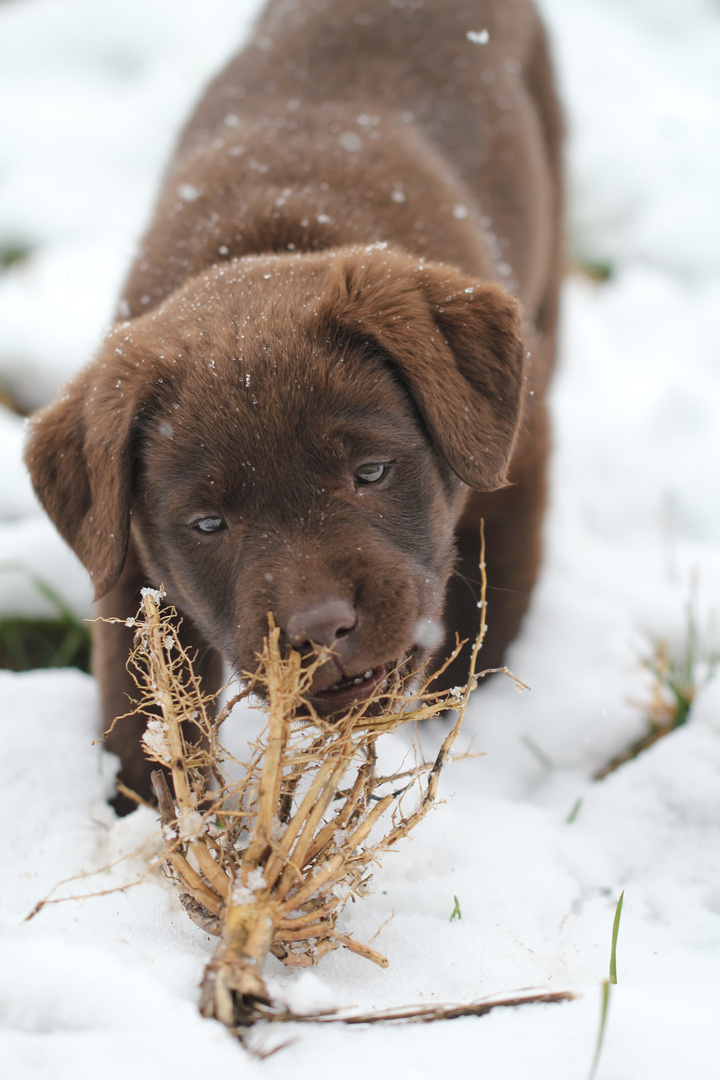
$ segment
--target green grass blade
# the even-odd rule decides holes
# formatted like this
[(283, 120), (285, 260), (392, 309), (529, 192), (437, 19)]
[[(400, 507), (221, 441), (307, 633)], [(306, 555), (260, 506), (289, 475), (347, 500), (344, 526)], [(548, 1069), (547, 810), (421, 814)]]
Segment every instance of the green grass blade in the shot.
[(603, 1043), (608, 1012), (610, 993), (610, 984), (607, 980), (602, 983), (602, 1000), (601, 1019), (595, 1051), (589, 1075), (589, 1080), (593, 1080), (596, 1075)]
[(544, 750), (527, 734), (520, 735), (520, 742), (533, 756), (546, 771), (551, 772), (557, 768), (556, 764)]
[(609, 1009), (611, 986), (617, 984), (617, 968), (616, 959), (618, 935), (624, 899), (624, 889), (617, 902), (613, 924), (609, 969), (609, 978), (602, 983), (602, 1002), (600, 1023), (595, 1051), (589, 1075), (589, 1080), (594, 1080), (599, 1062), (604, 1040)]
[(618, 935), (624, 899), (624, 889), (620, 895), (616, 908), (613, 925), (610, 962), (609, 971), (609, 982), (612, 984), (617, 984), (617, 977), (616, 956)]

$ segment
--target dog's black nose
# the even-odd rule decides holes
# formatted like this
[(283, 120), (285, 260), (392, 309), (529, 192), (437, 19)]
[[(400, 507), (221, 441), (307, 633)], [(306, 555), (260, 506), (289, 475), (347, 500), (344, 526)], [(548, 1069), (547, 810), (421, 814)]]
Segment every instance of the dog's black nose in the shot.
[(334, 599), (324, 601), (306, 608), (292, 615), (287, 622), (286, 631), (287, 638), (294, 647), (298, 648), (311, 643), (331, 647), (340, 639), (354, 629), (357, 620), (354, 608), (346, 601)]

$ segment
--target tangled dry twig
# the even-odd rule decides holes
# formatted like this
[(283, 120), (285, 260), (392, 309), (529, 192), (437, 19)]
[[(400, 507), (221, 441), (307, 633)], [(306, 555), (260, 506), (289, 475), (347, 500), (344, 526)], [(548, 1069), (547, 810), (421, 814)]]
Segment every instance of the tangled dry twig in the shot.
[[(221, 940), (202, 982), (201, 1012), (235, 1029), (248, 1025), (272, 1004), (261, 972), (269, 951), (286, 964), (308, 966), (340, 945), (384, 967), (388, 962), (376, 949), (337, 929), (338, 918), (349, 898), (363, 894), (378, 858), (418, 825), (436, 800), (439, 778), (461, 726), (469, 696), (476, 683), (475, 667), (483, 633), (473, 647), (470, 674), (466, 686), (444, 693), (430, 691), (431, 676), (410, 699), (401, 681), (341, 715), (326, 720), (316, 714), (306, 696), (316, 668), (327, 659), (327, 650), (320, 650), (309, 665), (296, 651), (281, 652), (280, 633), (271, 616), (257, 672), (246, 675), (246, 688), (215, 717), (178, 635), (176, 612), (163, 606), (160, 591), (145, 589), (141, 610), (131, 623), (137, 632), (130, 664), (142, 696), (137, 709), (149, 716), (143, 741), (147, 755), (161, 767), (152, 774), (163, 826), (165, 869), (179, 885), (181, 899), (191, 919)], [(391, 776), (377, 775), (377, 738), (403, 724), (450, 711), (459, 713), (434, 761)], [(260, 691), (267, 704), (267, 723), (245, 762), (238, 762), (219, 742), (219, 728), (238, 699)], [(404, 811), (401, 797), (415, 786), (420, 797), (412, 811)], [(485, 589), (484, 568), (480, 624), (484, 626)]]
[[(271, 617), (259, 668), (242, 696), (263, 687), (269, 710), (265, 731), (252, 747), (249, 761), (238, 764), (219, 742), (218, 730), (230, 707), (215, 721), (177, 634), (175, 612), (162, 608), (159, 592), (147, 590), (135, 621), (136, 641), (132, 661), (142, 693), (141, 710), (153, 710), (144, 737), (146, 753), (162, 767), (152, 774), (163, 826), (165, 865), (180, 887), (182, 901), (191, 919), (222, 940), (204, 978), (201, 1011), (233, 1027), (247, 1021), (255, 1003), (271, 1003), (262, 977), (263, 962), (270, 950), (286, 964), (309, 966), (340, 945), (384, 967), (388, 962), (378, 951), (337, 930), (338, 917), (349, 897), (361, 895), (380, 855), (412, 830), (435, 802), (439, 777), (460, 728), (470, 687), (441, 695), (422, 689), (411, 711), (400, 687), (385, 696), (383, 711), (375, 716), (368, 703), (330, 721), (315, 715), (304, 697), (322, 654), (308, 668), (296, 652), (280, 655), (280, 632)], [(376, 739), (404, 723), (440, 713), (454, 707), (460, 713), (433, 764), (388, 777), (376, 775)], [(419, 804), (407, 814), (400, 809), (400, 797), (426, 772)], [(374, 838), (373, 829), (390, 813), (384, 834)], [(207, 775), (213, 776), (215, 790), (209, 790)], [(237, 778), (232, 766), (241, 765)]]

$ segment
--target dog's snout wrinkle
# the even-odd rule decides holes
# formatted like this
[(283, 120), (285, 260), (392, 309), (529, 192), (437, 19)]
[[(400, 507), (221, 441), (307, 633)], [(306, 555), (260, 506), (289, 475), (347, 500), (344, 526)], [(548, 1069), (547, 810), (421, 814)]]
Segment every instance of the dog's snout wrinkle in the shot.
[(311, 644), (332, 647), (355, 628), (357, 621), (356, 611), (348, 602), (340, 599), (330, 599), (311, 605), (292, 615), (287, 621), (286, 635), (291, 644), (297, 648)]

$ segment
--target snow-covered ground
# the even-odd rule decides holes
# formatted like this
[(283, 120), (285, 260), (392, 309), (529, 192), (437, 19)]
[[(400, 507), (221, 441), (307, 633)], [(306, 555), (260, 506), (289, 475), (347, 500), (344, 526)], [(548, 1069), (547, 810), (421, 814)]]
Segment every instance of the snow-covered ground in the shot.
[[(443, 776), (446, 800), (377, 872), (375, 895), (345, 911), (345, 925), (366, 942), (393, 913), (375, 943), (391, 960), (387, 972), (341, 950), (304, 975), (269, 965), (271, 985), (297, 1008), (463, 1001), (529, 986), (577, 991), (576, 1001), (418, 1027), (310, 1027), (257, 1032), (257, 1050), (295, 1040), (265, 1062), (251, 1056), (220, 1027), (197, 1014), (198, 981), (215, 944), (186, 918), (166, 880), (154, 873), (132, 890), (48, 907), (30, 924), (22, 918), (62, 878), (106, 868), (150, 839), (156, 822), (148, 810), (118, 822), (104, 801), (112, 786), (113, 762), (93, 741), (97, 695), (91, 679), (73, 671), (0, 674), (0, 1063), (9, 1080), (191, 1076), (398, 1077), (443, 1075), (570, 1080), (587, 1076), (595, 1046), (616, 901), (625, 889), (618, 962), (598, 1080), (715, 1076), (720, 1047), (720, 678), (700, 689), (688, 724), (600, 783), (592, 775), (641, 734), (652, 687), (640, 661), (660, 638), (681, 650), (691, 593), (704, 649), (717, 650), (720, 579), (720, 9), (714, 0), (541, 0), (552, 33), (569, 123), (569, 248), (574, 262), (612, 267), (604, 284), (574, 272), (566, 285), (562, 354), (553, 393), (556, 447), (546, 566), (532, 610), (509, 661), (532, 691), (521, 696), (497, 679), (474, 698), (462, 740), (486, 756), (457, 762)], [(104, 325), (178, 123), (203, 82), (248, 27), (259, 0), (7, 0), (0, 8), (0, 248), (29, 247), (32, 253), (0, 276), (0, 380), (25, 407), (40, 405), (88, 357)], [(22, 422), (0, 406), (0, 612), (43, 612), (44, 603), (21, 568), (40, 574), (83, 616), (90, 612), (87, 578), (36, 506), (20, 462)], [(127, 884), (149, 868), (150, 848), (67, 893)], [(439, 722), (420, 733), (428, 755), (443, 737)], [(397, 735), (389, 751), (403, 752), (405, 736)], [(450, 921), (457, 896), (463, 919)]]

